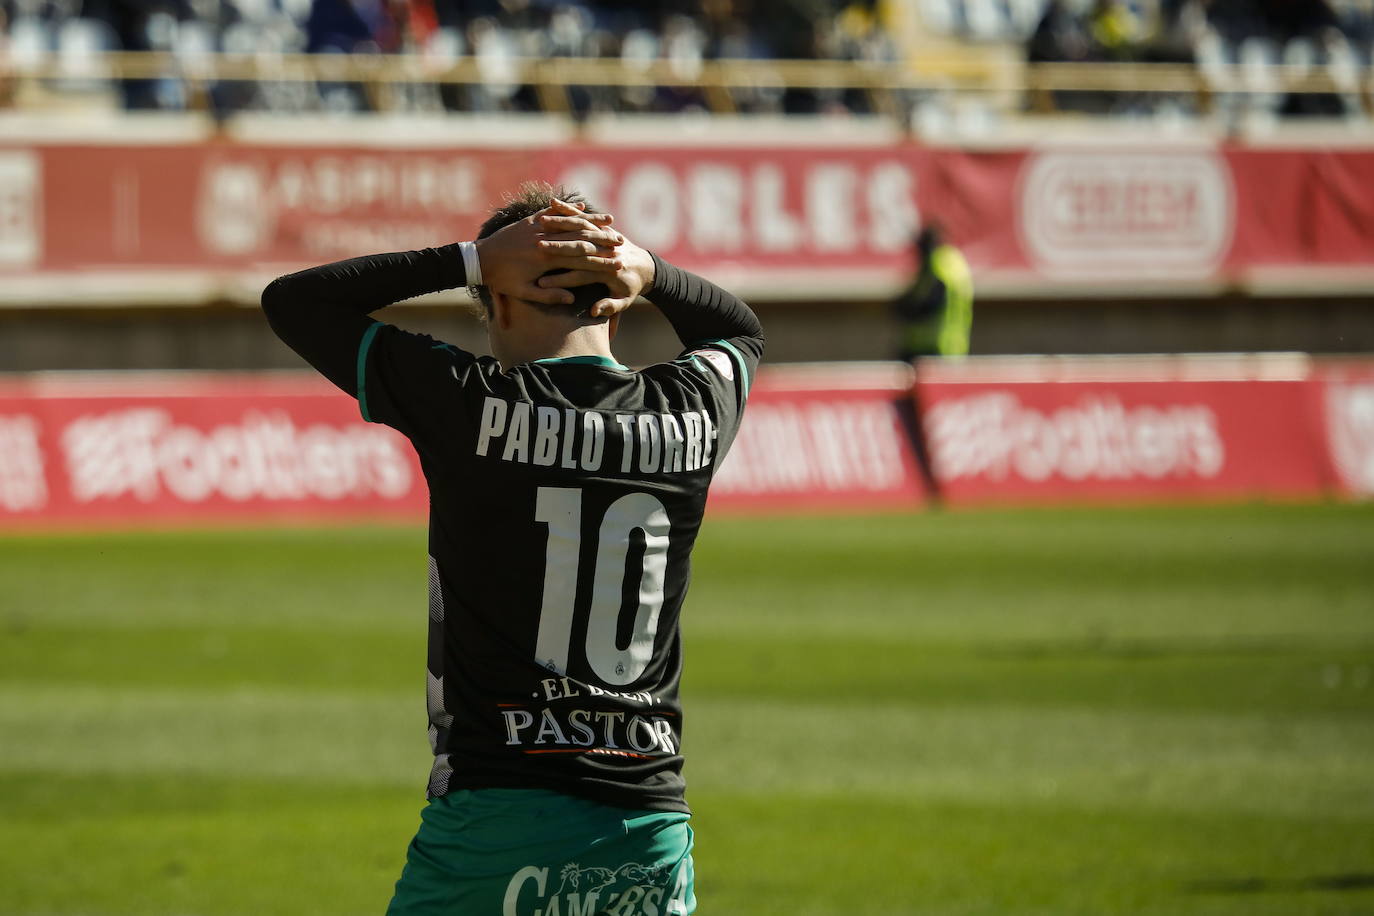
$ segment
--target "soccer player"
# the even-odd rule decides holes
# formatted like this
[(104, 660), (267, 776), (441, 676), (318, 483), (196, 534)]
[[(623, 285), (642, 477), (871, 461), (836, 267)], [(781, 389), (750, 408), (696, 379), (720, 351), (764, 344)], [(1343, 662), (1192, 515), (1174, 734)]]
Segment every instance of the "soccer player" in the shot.
[[(393, 426), (414, 443), (430, 488), (428, 710), (433, 762), (425, 808), (388, 913), (417, 914), (669, 916), (694, 912), (691, 832), (682, 776), (679, 618), (709, 483), (735, 435), (763, 346), (762, 326), (737, 297), (635, 246), (611, 227), (611, 218), (573, 205), (580, 197), (528, 184), (484, 223), (475, 242), (347, 260), (278, 278), (263, 293), (263, 309), (278, 336), (357, 401), (364, 419)], [(463, 284), (472, 288), (484, 308), (493, 358), (372, 320), (369, 313), (402, 299)], [(635, 371), (617, 362), (610, 349), (622, 313), (640, 293), (660, 309), (684, 343), (678, 358)]]

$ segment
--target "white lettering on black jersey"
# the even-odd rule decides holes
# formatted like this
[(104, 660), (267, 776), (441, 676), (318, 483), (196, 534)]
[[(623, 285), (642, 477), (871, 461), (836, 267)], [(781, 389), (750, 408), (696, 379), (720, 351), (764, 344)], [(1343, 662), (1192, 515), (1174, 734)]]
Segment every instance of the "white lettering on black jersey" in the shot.
[(530, 405), (487, 395), (483, 402), (474, 453), (479, 457), (496, 456), (505, 461), (550, 467), (561, 454), (560, 468), (600, 472), (610, 431), (612, 452), (620, 455), (619, 472), (625, 474), (651, 474), (693, 472), (708, 466), (713, 456), (717, 430), (706, 411), (653, 414), (613, 414), (611, 425), (600, 411), (536, 406), (534, 429), (530, 429)]

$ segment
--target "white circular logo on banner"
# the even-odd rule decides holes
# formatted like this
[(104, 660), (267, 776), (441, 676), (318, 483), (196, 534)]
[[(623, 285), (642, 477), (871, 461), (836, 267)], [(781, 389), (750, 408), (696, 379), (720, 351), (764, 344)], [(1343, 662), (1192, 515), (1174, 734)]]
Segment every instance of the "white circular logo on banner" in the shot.
[(247, 163), (221, 162), (208, 165), (202, 177), (198, 207), (198, 227), (202, 242), (214, 253), (227, 256), (250, 254), (262, 248), (268, 241), (275, 222), (275, 209), (266, 192), (264, 177), (259, 169)]
[(1227, 166), (1215, 153), (1198, 151), (1119, 152), (1103, 151), (1053, 151), (1034, 154), (1024, 168), (1020, 186), (1020, 228), (1024, 247), (1034, 266), (1050, 274), (1090, 277), (1096, 275), (1151, 277), (1200, 276), (1216, 270), (1230, 243), (1234, 222), (1233, 194)]

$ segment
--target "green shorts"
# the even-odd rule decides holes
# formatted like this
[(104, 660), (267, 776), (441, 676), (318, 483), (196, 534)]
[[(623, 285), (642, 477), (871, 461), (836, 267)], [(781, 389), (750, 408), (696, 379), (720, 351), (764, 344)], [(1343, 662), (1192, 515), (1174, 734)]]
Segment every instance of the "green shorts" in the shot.
[(525, 789), (460, 790), (430, 801), (422, 813), (422, 824), (409, 847), (406, 862), (387, 913), (391, 916), (685, 916), (695, 911), (692, 857), (692, 833), (686, 813), (625, 810), (550, 791)]

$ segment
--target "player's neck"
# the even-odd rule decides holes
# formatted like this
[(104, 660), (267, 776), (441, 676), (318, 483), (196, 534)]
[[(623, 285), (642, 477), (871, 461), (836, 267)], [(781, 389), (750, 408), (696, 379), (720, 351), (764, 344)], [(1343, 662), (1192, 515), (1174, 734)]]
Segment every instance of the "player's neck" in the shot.
[(493, 352), (504, 369), (541, 359), (581, 356), (595, 356), (614, 359), (610, 346), (609, 336), (605, 324), (568, 329), (564, 328), (530, 329), (520, 334), (501, 335), (500, 339), (493, 335), (492, 344)]

